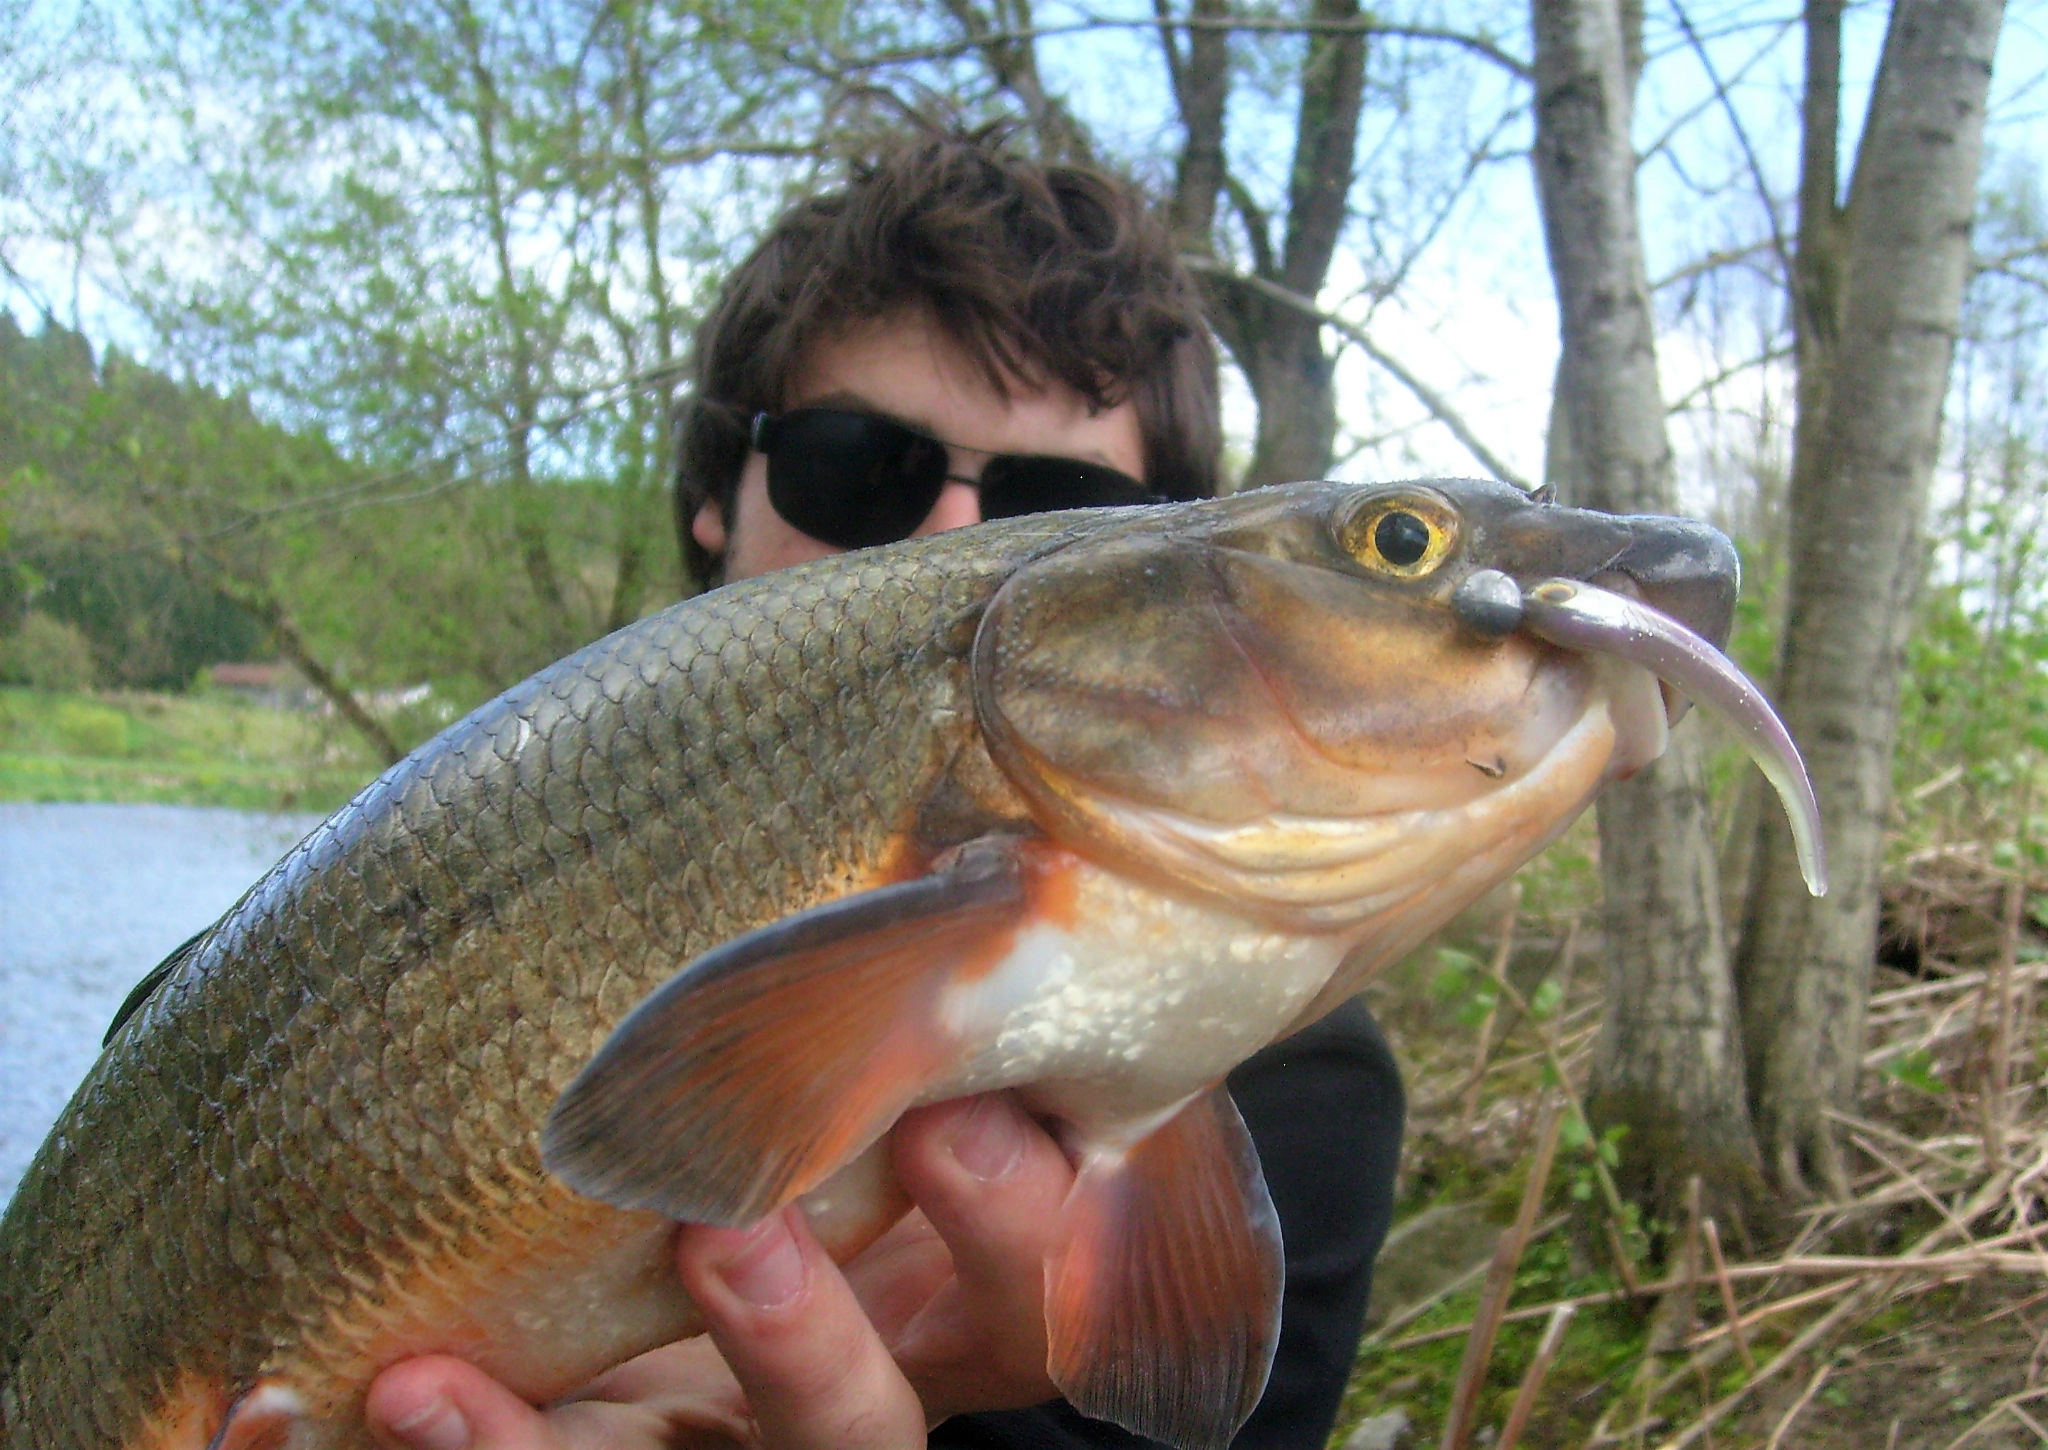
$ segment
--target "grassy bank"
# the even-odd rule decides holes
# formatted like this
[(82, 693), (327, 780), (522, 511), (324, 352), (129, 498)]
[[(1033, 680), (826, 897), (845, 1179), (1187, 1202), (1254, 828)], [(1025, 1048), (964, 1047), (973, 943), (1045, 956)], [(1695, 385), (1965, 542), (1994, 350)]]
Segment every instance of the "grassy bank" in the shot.
[(67, 693), (0, 687), (0, 801), (151, 802), (273, 810), (327, 811), (343, 803), (380, 769), (376, 757), (344, 727), (326, 717), (269, 709), (225, 694)]

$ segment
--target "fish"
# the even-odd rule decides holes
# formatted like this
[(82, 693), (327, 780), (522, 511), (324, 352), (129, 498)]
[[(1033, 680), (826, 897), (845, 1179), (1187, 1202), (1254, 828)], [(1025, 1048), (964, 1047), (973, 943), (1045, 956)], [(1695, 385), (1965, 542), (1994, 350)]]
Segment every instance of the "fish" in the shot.
[(1816, 886), (1818, 821), (1795, 749), (1758, 691), (1722, 654), (1738, 580), (1733, 547), (1703, 523), (1582, 512), (1495, 482), (1288, 485), (1194, 503), (1013, 518), (793, 568), (686, 600), (567, 657), (463, 718), (365, 788), (140, 985), (0, 1220), (0, 1442), (9, 1450), (360, 1450), (368, 1384), (394, 1362), (427, 1352), (461, 1355), (539, 1405), (700, 1324), (669, 1266), (675, 1222), (746, 1225), (795, 1200), (835, 1258), (857, 1253), (905, 1209), (883, 1149), (895, 1118), (914, 1105), (1007, 1089), (1054, 1132), (1078, 1170), (1045, 1271), (1050, 1377), (1078, 1408), (1190, 1450), (1223, 1446), (1260, 1396), (1277, 1334), (1283, 1245), (1252, 1145), (1220, 1081), (1240, 1060), (1325, 1014), (1558, 836), (1608, 782), (1654, 760), (1686, 698), (1731, 717), (1784, 795)]

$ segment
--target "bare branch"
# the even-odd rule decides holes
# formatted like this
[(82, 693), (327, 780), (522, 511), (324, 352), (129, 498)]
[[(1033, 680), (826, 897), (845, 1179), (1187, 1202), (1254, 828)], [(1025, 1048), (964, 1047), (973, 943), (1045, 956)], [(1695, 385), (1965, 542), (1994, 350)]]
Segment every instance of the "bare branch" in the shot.
[(1718, 250), (1696, 259), (1650, 284), (1650, 290), (1654, 294), (1691, 281), (1725, 267), (1741, 264), (1763, 253), (1775, 253), (1776, 249), (1774, 242), (1764, 241), (1737, 248)]
[[(1326, 275), (1346, 218), (1347, 204), (1356, 168), (1356, 141), (1363, 100), (1366, 40), (1362, 34), (1312, 35), (1302, 64), (1294, 149), (1288, 178), (1287, 231), (1279, 279), (1300, 295), (1316, 291)], [(1317, 18), (1344, 19), (1358, 14), (1357, 0), (1312, 0)]]
[(1738, 376), (1773, 363), (1785, 361), (1795, 355), (1795, 349), (1789, 346), (1779, 346), (1767, 349), (1759, 355), (1730, 365), (1697, 384), (1666, 407), (1666, 416), (1674, 416), (1691, 408), (1697, 401)]
[[(1171, 71), (1185, 138), (1177, 172), (1171, 210), (1175, 228), (1185, 245), (1202, 250), (1212, 250), (1217, 198), (1225, 179), (1224, 118), (1230, 80), (1228, 33), (1214, 28), (1191, 33), (1184, 58), (1180, 54), (1173, 32), (1167, 0), (1155, 0), (1162, 44)], [(1192, 0), (1197, 16), (1223, 16), (1227, 0)]]
[[(1017, 97), (1043, 150), (1051, 155), (1082, 161), (1090, 160), (1093, 151), (1086, 133), (1060, 101), (1045, 92), (1038, 69), (1035, 42), (1041, 32), (1030, 20), (1029, 0), (1008, 0), (1022, 24), (1000, 27), (986, 20), (970, 0), (944, 0), (945, 7), (964, 31), (998, 85)], [(1148, 25), (1152, 22), (1131, 22), (1131, 26)]]
[[(1677, 135), (1708, 110), (1723, 102), (1724, 96), (1714, 90), (1697, 103), (1674, 116), (1662, 134), (1642, 150), (1638, 158), (1639, 163), (1668, 150)], [(1776, 45), (1798, 23), (1797, 16), (1770, 23), (1777, 33), (1771, 43), (1758, 49), (1726, 80), (1730, 87), (1743, 80), (1768, 59)], [(1705, 39), (1720, 38), (1715, 34), (1707, 33)]]
[[(1297, 20), (1262, 17), (1220, 17), (1190, 16), (1168, 22), (1173, 29), (1290, 35), (1317, 34), (1353, 34), (1447, 44), (1474, 54), (1525, 82), (1531, 79), (1530, 65), (1484, 37), (1445, 28), (1395, 25), (1365, 15), (1355, 20)], [(956, 59), (986, 45), (1102, 31), (1162, 28), (1157, 14), (1143, 19), (1093, 17), (1086, 20), (1008, 30), (988, 30), (961, 41), (884, 51), (845, 62), (846, 69), (875, 68), (933, 60)]]
[(1771, 193), (1747, 130), (1729, 92), (1729, 85), (1721, 76), (1705, 44), (1693, 26), (1682, 2), (1673, 5), (1674, 15), (1712, 85), (1715, 99), (1723, 109), (1742, 153), (1759, 201), (1770, 226), (1773, 248), (1787, 277), (1792, 274), (1793, 250), (1780, 225), (1777, 205)]
[(1226, 173), (1223, 182), (1225, 190), (1245, 226), (1255, 271), (1259, 276), (1270, 278), (1276, 273), (1277, 265), (1271, 243), (1270, 217), (1252, 196), (1248, 187), (1234, 174)]
[(646, 154), (646, 161), (663, 167), (695, 165), (719, 159), (803, 160), (818, 157), (821, 147), (815, 143), (733, 142), (705, 143), (693, 146), (650, 149)]
[(1479, 168), (1498, 157), (1492, 145), (1520, 116), (1519, 108), (1510, 108), (1501, 114), (1494, 126), (1468, 154), (1464, 168), (1454, 184), (1445, 190), (1435, 214), (1429, 219), (1390, 273), (1373, 284), (1369, 291), (1371, 306), (1398, 293), (1421, 256), (1443, 231)]
[(1417, 377), (1398, 361), (1377, 346), (1367, 334), (1340, 319), (1332, 318), (1326, 322), (1356, 345), (1407, 389), (1493, 477), (1528, 491), (1534, 487), (1489, 449), (1447, 399)]
[(1152, 6), (1170, 84), (1179, 110), (1185, 121), (1189, 108), (1184, 69), (1186, 62), (1181, 53), (1174, 32), (1175, 20), (1169, 8), (1169, 0), (1153, 0)]
[(1532, 486), (1489, 449), (1448, 400), (1379, 347), (1364, 329), (1271, 280), (1238, 272), (1210, 258), (1185, 255), (1182, 260), (1189, 268), (1231, 286), (1243, 287), (1313, 318), (1348, 339), (1405, 387), (1493, 477), (1527, 490)]
[(1972, 258), (1971, 271), (1973, 276), (1986, 273), (1993, 273), (2023, 278), (2027, 275), (2012, 270), (2018, 263), (2039, 258), (2048, 258), (2048, 240), (2040, 240), (1996, 254), (1979, 255)]

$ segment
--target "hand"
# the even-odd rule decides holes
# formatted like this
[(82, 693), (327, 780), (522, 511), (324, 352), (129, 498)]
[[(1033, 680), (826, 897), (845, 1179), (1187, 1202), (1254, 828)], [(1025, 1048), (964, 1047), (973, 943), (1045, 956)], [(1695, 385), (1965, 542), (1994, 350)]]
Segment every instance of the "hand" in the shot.
[(684, 1285), (707, 1318), (709, 1334), (651, 1351), (610, 1371), (567, 1403), (537, 1411), (466, 1362), (436, 1355), (395, 1365), (373, 1382), (365, 1409), (373, 1429), (385, 1442), (417, 1450), (693, 1450), (756, 1444), (770, 1450), (905, 1450), (923, 1446), (927, 1427), (959, 1412), (1035, 1404), (1058, 1394), (1045, 1375), (1042, 1261), (1073, 1174), (1056, 1144), (1004, 1094), (945, 1103), (907, 1114), (894, 1132), (894, 1167), (918, 1209), (842, 1268), (832, 1264), (793, 1208), (743, 1233), (688, 1226), (678, 1234), (677, 1263)]

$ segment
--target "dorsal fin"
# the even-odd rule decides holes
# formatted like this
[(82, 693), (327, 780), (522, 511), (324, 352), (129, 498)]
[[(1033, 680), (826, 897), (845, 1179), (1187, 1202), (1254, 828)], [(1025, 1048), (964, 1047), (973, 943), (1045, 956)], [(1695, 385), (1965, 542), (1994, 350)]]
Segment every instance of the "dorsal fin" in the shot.
[(102, 1047), (109, 1045), (122, 1027), (146, 1002), (162, 984), (214, 929), (209, 925), (186, 940), (144, 976), (128, 994), (117, 1010), (102, 1040)]

